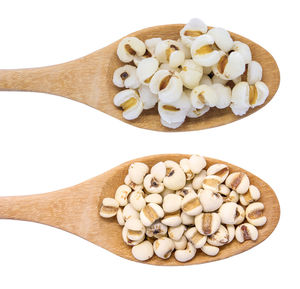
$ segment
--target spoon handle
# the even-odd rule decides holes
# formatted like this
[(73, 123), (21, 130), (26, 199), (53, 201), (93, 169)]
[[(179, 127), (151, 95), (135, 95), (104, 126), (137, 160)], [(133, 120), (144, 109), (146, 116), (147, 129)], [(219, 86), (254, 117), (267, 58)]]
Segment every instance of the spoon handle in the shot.
[[(0, 219), (11, 219), (22, 220), (47, 223), (51, 222), (53, 216), (52, 212), (55, 212), (52, 210), (53, 206), (53, 201), (46, 193), (41, 195), (22, 196), (2, 197), (0, 199)], [(58, 206), (55, 207), (58, 208)]]
[(75, 61), (71, 62), (52, 66), (37, 68), (7, 70), (0, 70), (0, 90), (15, 91), (27, 91), (40, 92), (58, 95), (70, 98), (82, 102), (82, 98), (78, 89), (78, 84), (76, 85), (81, 77), (81, 71), (76, 71), (74, 65)]
[(87, 195), (74, 189), (74, 187), (71, 189), (69, 188), (45, 194), (41, 194), (25, 196), (1, 197), (0, 200), (0, 219), (10, 219), (30, 221), (44, 224), (59, 228), (71, 232), (76, 233), (81, 225), (81, 219), (84, 212), (84, 204), (86, 203)]
[[(104, 53), (101, 49), (90, 55), (68, 62), (51, 66), (36, 68), (6, 70), (0, 69), (0, 90), (13, 91), (27, 91), (48, 93), (65, 97), (98, 108), (101, 106), (101, 99), (107, 90), (107, 81), (106, 76), (109, 65), (108, 60), (104, 58)], [(107, 48), (103, 50), (106, 52)]]

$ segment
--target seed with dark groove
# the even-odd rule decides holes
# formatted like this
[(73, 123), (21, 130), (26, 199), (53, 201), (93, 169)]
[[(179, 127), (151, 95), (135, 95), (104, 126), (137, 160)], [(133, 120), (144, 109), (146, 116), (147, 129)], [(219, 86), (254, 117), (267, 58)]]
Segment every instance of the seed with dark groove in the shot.
[(169, 105), (163, 105), (163, 109), (170, 111), (175, 111), (173, 112), (180, 111), (180, 108), (177, 108), (173, 106)]
[(197, 37), (203, 34), (201, 31), (186, 30), (184, 33), (185, 36), (196, 37)]
[(242, 228), (241, 229), (245, 240), (250, 240), (251, 238), (248, 231), (247, 227), (244, 225), (240, 227)]
[(218, 72), (219, 71), (222, 75), (224, 72), (226, 64), (227, 66), (228, 61), (228, 57), (225, 55), (223, 55), (219, 61), (217, 65)]
[(174, 175), (175, 171), (173, 170), (172, 169), (168, 175), (168, 177), (170, 177)]
[(151, 187), (158, 187), (159, 185), (156, 179), (154, 178), (152, 178), (151, 181)]
[(129, 76), (127, 72), (123, 72), (123, 74), (122, 72), (120, 76), (122, 80), (126, 80), (128, 77)]
[(244, 73), (241, 75), (241, 81), (247, 81), (248, 66), (248, 64), (246, 64)]
[(159, 90), (162, 90), (166, 88), (167, 87), (172, 76), (173, 75), (166, 75), (168, 76), (164, 77), (160, 83)]
[(253, 219), (255, 219), (263, 216), (263, 211), (260, 209), (256, 210), (255, 210), (251, 212), (248, 214), (248, 218)]
[(202, 227), (203, 225), (203, 231), (205, 235), (210, 235), (211, 233), (211, 226), (212, 218), (212, 214), (206, 213), (204, 213), (203, 216)]
[(132, 48), (129, 44), (125, 44), (125, 50), (131, 55), (136, 55), (136, 51), (133, 49)]
[(237, 188), (240, 184), (242, 180), (243, 176), (244, 178), (244, 173), (239, 173), (237, 177), (232, 181), (231, 185), (232, 189), (235, 189), (233, 190), (237, 189)]
[(249, 88), (249, 103), (250, 105), (254, 105), (256, 102), (258, 97), (258, 93), (255, 85), (250, 85)]
[(146, 51), (143, 56), (147, 58), (153, 57), (152, 56), (152, 55), (150, 51), (146, 49)]

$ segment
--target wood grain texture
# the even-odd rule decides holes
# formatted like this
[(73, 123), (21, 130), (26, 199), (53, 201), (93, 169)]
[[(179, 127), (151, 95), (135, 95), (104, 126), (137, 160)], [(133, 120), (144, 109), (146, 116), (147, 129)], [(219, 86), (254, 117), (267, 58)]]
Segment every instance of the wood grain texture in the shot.
[[(121, 236), (122, 227), (118, 225), (116, 218), (106, 219), (99, 217), (99, 211), (100, 205), (104, 197), (114, 197), (115, 191), (119, 185), (123, 184), (124, 177), (126, 176), (130, 163), (136, 161), (140, 161), (152, 166), (157, 162), (169, 159), (179, 162), (183, 157), (189, 157), (189, 155), (177, 154), (167, 154), (148, 156), (127, 162), (103, 174), (75, 186), (46, 194), (28, 196), (10, 197), (0, 197), (0, 218), (5, 219), (13, 219), (31, 221), (49, 225), (67, 231), (85, 239), (113, 253), (130, 260), (136, 261), (131, 254), (131, 248), (124, 243)], [(175, 260), (173, 256), (167, 260), (162, 260), (155, 256), (151, 260), (142, 263), (157, 265), (187, 265), (204, 263), (223, 259), (243, 252), (257, 245), (266, 239), (274, 230), (279, 220), (280, 214), (280, 208), (279, 203), (275, 194), (271, 187), (262, 180), (251, 173), (231, 164), (211, 158), (206, 158), (207, 162), (207, 166), (217, 163), (224, 163), (229, 166), (230, 172), (239, 171), (245, 172), (249, 177), (251, 184), (257, 186), (261, 192), (261, 197), (260, 201), (264, 203), (265, 207), (264, 214), (267, 218), (267, 222), (263, 227), (259, 228), (259, 236), (258, 240), (254, 242), (250, 240), (240, 244), (235, 240), (231, 243), (222, 247), (218, 255), (214, 257), (207, 256), (199, 250), (195, 258), (188, 262), (183, 264)]]
[[(223, 125), (238, 120), (255, 112), (270, 102), (279, 87), (280, 77), (279, 70), (275, 61), (271, 54), (259, 45), (244, 37), (231, 32), (232, 39), (242, 41), (246, 43), (250, 46), (254, 60), (257, 60), (263, 66), (263, 81), (269, 86), (270, 94), (265, 103), (261, 106), (249, 110), (246, 115), (241, 117), (233, 114), (230, 108), (220, 110), (216, 108), (211, 109), (208, 113), (198, 119), (187, 119), (183, 125), (175, 130), (164, 127), (160, 123), (157, 107), (143, 112), (139, 118), (133, 121), (128, 121), (123, 118), (121, 110), (113, 105), (113, 97), (120, 89), (114, 86), (112, 82), (113, 73), (116, 68), (122, 65), (116, 54), (117, 47), (120, 40), (115, 42), (108, 46), (82, 58), (70, 62), (52, 66), (40, 68), (11, 70), (0, 70), (0, 90), (13, 90), (43, 92), (66, 97), (70, 99), (84, 103), (118, 119), (131, 125), (141, 128), (159, 131), (184, 131), (199, 130)], [(160, 37), (164, 39), (178, 39), (180, 29), (184, 26), (181, 24), (174, 24), (151, 27), (133, 33), (129, 35), (138, 37), (143, 40), (154, 37)]]

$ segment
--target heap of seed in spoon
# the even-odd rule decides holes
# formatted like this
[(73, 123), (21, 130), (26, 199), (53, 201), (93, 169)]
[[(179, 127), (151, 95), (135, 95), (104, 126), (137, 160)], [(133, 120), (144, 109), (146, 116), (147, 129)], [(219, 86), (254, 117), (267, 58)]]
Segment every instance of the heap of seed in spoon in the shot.
[(263, 226), (267, 220), (263, 213), (264, 207), (263, 203), (259, 202), (260, 192), (258, 188), (251, 184), (247, 175), (242, 172), (230, 172), (227, 165), (219, 163), (207, 167), (205, 158), (198, 155), (194, 155), (187, 159), (182, 159), (179, 164), (171, 160), (157, 163), (150, 169), (146, 164), (137, 162), (130, 165), (124, 184), (118, 187), (115, 194), (115, 198), (103, 198), (100, 215), (105, 218), (117, 217), (118, 225), (123, 226), (122, 233), (122, 238), (127, 245), (132, 246), (132, 253), (135, 258), (141, 261), (149, 260), (155, 253), (159, 258), (168, 259), (175, 250), (174, 257), (181, 262), (186, 262), (194, 258), (198, 249), (210, 256), (217, 255), (221, 247), (232, 242), (235, 237), (241, 243), (247, 240), (254, 241), (259, 237), (257, 227)]
[(248, 45), (242, 42), (233, 40), (228, 32), (222, 28), (216, 28), (208, 29), (205, 23), (198, 19), (192, 19), (180, 32), (177, 41), (168, 39), (154, 38), (148, 39), (144, 42), (135, 37), (124, 38), (119, 44), (117, 54), (120, 60), (127, 64), (115, 70), (113, 77), (113, 82), (117, 87), (126, 88), (114, 96), (114, 104), (123, 109), (123, 117), (128, 120), (137, 119), (144, 109), (152, 109), (158, 102), (158, 111), (162, 125), (174, 129), (178, 127), (188, 118), (198, 118), (205, 114), (212, 107), (223, 109), (229, 106), (235, 115), (244, 115), (249, 109), (263, 104), (269, 94), (268, 87), (262, 81), (262, 67), (258, 62), (252, 59), (251, 51)]

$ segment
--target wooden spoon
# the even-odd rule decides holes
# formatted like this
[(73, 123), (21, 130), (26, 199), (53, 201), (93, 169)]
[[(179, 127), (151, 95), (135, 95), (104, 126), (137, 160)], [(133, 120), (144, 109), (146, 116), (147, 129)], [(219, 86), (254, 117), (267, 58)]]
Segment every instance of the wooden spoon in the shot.
[[(133, 121), (127, 121), (122, 116), (122, 111), (113, 105), (113, 97), (120, 89), (114, 86), (112, 82), (112, 78), (114, 70), (122, 65), (116, 54), (117, 47), (120, 40), (104, 48), (82, 58), (61, 64), (47, 67), (27, 69), (5, 70), (0, 70), (0, 90), (9, 90), (32, 91), (48, 93), (63, 96), (84, 103), (118, 119), (129, 124), (142, 128), (159, 131), (174, 131), (161, 125), (158, 113), (156, 107), (150, 110), (145, 110), (139, 118)], [(263, 81), (269, 86), (270, 94), (265, 103), (261, 106), (249, 110), (245, 116), (241, 117), (234, 115), (229, 108), (221, 110), (215, 108), (210, 111), (199, 119), (187, 119), (183, 125), (175, 131), (183, 131), (199, 130), (223, 125), (240, 119), (255, 112), (264, 106), (272, 99), (278, 88), (280, 80), (280, 74), (276, 63), (272, 55), (256, 43), (237, 34), (231, 33), (232, 39), (242, 41), (248, 44), (252, 51), (253, 59), (258, 61), (263, 66)], [(179, 24), (172, 24), (147, 28), (130, 34), (129, 36), (135, 36), (143, 40), (154, 37), (160, 37), (164, 39), (173, 39), (175, 40), (179, 38), (179, 32), (183, 25)]]
[[(75, 186), (57, 191), (45, 194), (27, 196), (5, 197), (0, 197), (0, 218), (5, 219), (16, 219), (36, 222), (49, 225), (69, 232), (81, 237), (115, 254), (127, 259), (136, 261), (131, 254), (131, 248), (124, 243), (121, 236), (122, 227), (119, 226), (115, 218), (105, 219), (99, 216), (99, 211), (100, 205), (104, 197), (113, 197), (118, 186), (122, 184), (127, 173), (130, 164), (136, 161), (143, 162), (150, 166), (160, 161), (164, 161), (170, 159), (178, 162), (183, 158), (189, 157), (189, 155), (177, 154), (165, 154), (159, 155), (147, 156), (124, 163), (110, 170), (103, 174)], [(257, 245), (266, 239), (274, 230), (279, 220), (280, 214), (280, 208), (276, 195), (269, 185), (251, 173), (231, 164), (211, 158), (206, 158), (207, 162), (207, 166), (217, 163), (224, 163), (229, 166), (230, 172), (237, 171), (241, 171), (247, 174), (252, 184), (258, 187), (261, 192), (261, 196), (260, 200), (265, 206), (264, 214), (267, 218), (267, 222), (263, 227), (259, 228), (259, 235), (258, 240), (254, 242), (249, 240), (241, 244), (235, 240), (231, 243), (221, 248), (218, 255), (214, 257), (207, 256), (199, 250), (195, 258), (185, 264), (199, 264), (223, 259), (243, 252)], [(183, 265), (175, 260), (174, 256), (167, 260), (163, 260), (154, 256), (149, 260), (144, 263), (156, 265)]]

